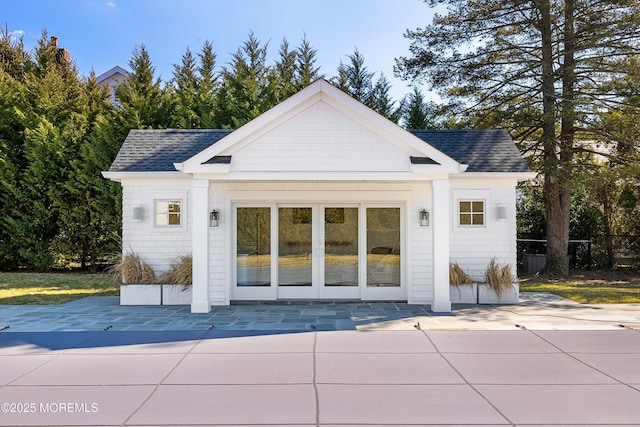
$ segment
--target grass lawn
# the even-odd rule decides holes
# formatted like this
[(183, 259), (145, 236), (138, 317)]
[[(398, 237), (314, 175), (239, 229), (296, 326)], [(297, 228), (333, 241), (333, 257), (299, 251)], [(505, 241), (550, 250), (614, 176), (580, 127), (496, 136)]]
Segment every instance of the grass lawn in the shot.
[(568, 279), (551, 279), (543, 277), (523, 278), (520, 282), (520, 292), (548, 292), (582, 303), (604, 304), (625, 303), (640, 303), (640, 274), (633, 272), (574, 272)]
[(14, 272), (0, 272), (0, 305), (6, 305), (15, 304), (19, 305), (32, 304), (58, 304), (89, 296), (112, 296), (119, 295), (119, 287), (115, 284), (112, 276), (108, 274), (96, 274), (63, 272), (49, 273)]
[[(58, 304), (89, 296), (119, 296), (119, 288), (109, 274), (97, 274), (62, 272), (60, 273), (0, 272), (0, 305), (19, 304)], [(543, 277), (523, 278), (520, 283), (520, 292), (549, 292), (582, 303), (640, 303), (640, 273), (584, 272), (577, 272), (567, 279), (551, 279)]]

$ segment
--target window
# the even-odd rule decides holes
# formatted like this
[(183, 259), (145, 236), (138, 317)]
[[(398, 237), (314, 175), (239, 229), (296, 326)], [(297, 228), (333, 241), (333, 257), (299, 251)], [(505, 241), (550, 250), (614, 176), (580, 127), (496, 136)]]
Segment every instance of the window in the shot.
[(161, 227), (172, 227), (181, 225), (181, 201), (177, 200), (159, 200), (155, 202), (155, 210), (156, 220), (155, 225)]
[(485, 225), (485, 216), (484, 207), (485, 203), (484, 200), (459, 200), (459, 226), (481, 226)]

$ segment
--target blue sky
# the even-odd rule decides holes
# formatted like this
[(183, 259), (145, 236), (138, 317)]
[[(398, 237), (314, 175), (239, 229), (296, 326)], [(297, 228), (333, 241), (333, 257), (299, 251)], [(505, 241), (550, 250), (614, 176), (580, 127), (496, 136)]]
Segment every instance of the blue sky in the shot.
[(334, 76), (339, 63), (357, 47), (363, 55), (370, 71), (382, 71), (393, 84), (392, 94), (397, 100), (409, 92), (409, 83), (393, 78), (394, 58), (408, 55), (409, 40), (403, 37), (405, 30), (424, 26), (430, 23), (434, 10), (420, 0), (130, 0), (2, 0), (2, 20), (14, 34), (21, 34), (28, 50), (32, 50), (44, 29), (59, 38), (59, 45), (69, 50), (82, 75), (88, 75), (92, 68), (98, 75), (116, 65), (128, 68), (128, 61), (135, 46), (145, 43), (156, 69), (156, 75), (167, 81), (171, 76), (172, 64), (179, 63), (187, 45), (193, 52), (199, 52), (204, 41), (208, 39), (213, 43), (218, 67), (227, 64), (231, 55), (247, 38), (251, 30), (262, 43), (269, 41), (270, 60), (275, 59), (281, 40), (286, 37), (292, 47), (298, 45), (305, 34), (312, 46), (318, 50), (318, 64), (325, 75)]

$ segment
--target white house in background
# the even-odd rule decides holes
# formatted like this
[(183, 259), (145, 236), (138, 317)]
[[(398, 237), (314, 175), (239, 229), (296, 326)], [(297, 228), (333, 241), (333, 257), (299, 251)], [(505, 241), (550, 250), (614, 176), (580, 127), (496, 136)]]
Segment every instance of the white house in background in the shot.
[(115, 66), (109, 70), (104, 73), (100, 75), (96, 78), (97, 83), (101, 84), (105, 84), (109, 87), (111, 94), (111, 102), (117, 105), (116, 94), (115, 90), (117, 85), (122, 83), (130, 74), (124, 69), (118, 66)]
[(135, 252), (159, 273), (178, 255), (193, 254), (193, 287), (192, 312), (209, 312), (212, 305), (226, 305), (235, 300), (320, 299), (403, 300), (411, 304), (429, 304), (435, 312), (450, 312), (449, 261), (455, 261), (480, 280), (491, 257), (516, 268), (516, 183), (534, 177), (506, 132), (498, 130), (406, 131), (323, 80), (319, 80), (237, 130), (131, 130), (106, 177), (121, 183), (123, 190), (123, 249)]

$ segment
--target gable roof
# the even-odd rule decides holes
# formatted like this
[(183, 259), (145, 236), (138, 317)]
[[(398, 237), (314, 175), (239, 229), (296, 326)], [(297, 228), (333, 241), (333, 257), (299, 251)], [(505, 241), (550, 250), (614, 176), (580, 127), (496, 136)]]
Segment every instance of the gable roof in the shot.
[(175, 129), (155, 130), (134, 130), (130, 131), (108, 172), (175, 172), (174, 163), (183, 161), (200, 152), (232, 132), (231, 130), (179, 130)]
[[(131, 130), (108, 172), (175, 172), (174, 163), (179, 163), (192, 157), (230, 134), (233, 130), (185, 130), (168, 129), (164, 130)], [(460, 163), (469, 165), (466, 172), (531, 172), (528, 168), (507, 132), (502, 130), (412, 130), (411, 133), (436, 149)]]
[(435, 148), (453, 158), (460, 163), (469, 165), (465, 172), (530, 172), (529, 168), (521, 156), (509, 134), (504, 130), (410, 130), (411, 133)]
[(216, 144), (211, 146), (182, 163), (176, 161), (176, 169), (186, 173), (208, 173), (213, 172), (212, 168), (204, 166), (209, 159), (217, 155), (232, 155), (258, 140), (300, 114), (320, 104), (324, 104), (350, 121), (384, 140), (386, 144), (410, 155), (430, 157), (440, 165), (440, 173), (459, 173), (467, 167), (459, 163), (444, 153), (423, 142), (407, 131), (323, 79), (319, 79), (311, 84), (247, 123)]
[(96, 82), (101, 83), (116, 75), (121, 75), (123, 79), (124, 78), (129, 76), (131, 74), (120, 66), (114, 66), (114, 67), (107, 71), (96, 77)]

